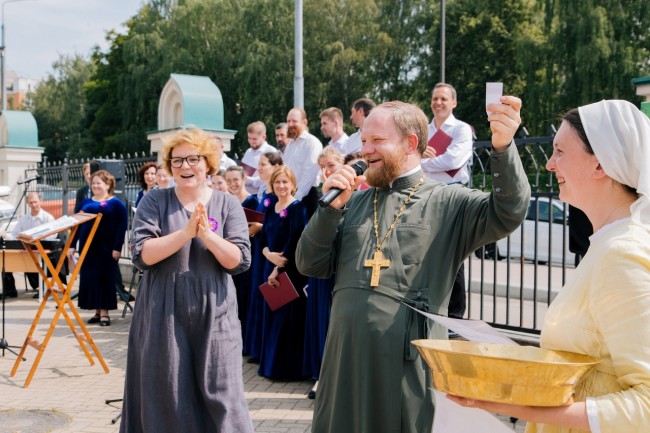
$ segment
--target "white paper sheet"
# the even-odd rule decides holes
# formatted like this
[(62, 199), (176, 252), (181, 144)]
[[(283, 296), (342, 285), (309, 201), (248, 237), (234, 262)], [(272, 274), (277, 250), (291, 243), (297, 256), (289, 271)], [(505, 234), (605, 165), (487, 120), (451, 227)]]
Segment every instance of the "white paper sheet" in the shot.
[(423, 312), (408, 305), (404, 304), (428, 318), (456, 333), (467, 340), (482, 343), (492, 343), (517, 345), (517, 343), (490, 326), (485, 322), (478, 320), (455, 319)]
[(487, 108), (488, 104), (496, 104), (500, 103), (500, 99), (503, 94), (503, 83), (497, 82), (486, 82), (486, 97), (485, 101), (486, 107), (486, 112), (489, 116), (489, 112)]
[(481, 409), (463, 407), (446, 398), (446, 394), (436, 390), (432, 389), (435, 399), (435, 413), (433, 425), (433, 433), (511, 433), (515, 431), (510, 428), (502, 421), (492, 414)]

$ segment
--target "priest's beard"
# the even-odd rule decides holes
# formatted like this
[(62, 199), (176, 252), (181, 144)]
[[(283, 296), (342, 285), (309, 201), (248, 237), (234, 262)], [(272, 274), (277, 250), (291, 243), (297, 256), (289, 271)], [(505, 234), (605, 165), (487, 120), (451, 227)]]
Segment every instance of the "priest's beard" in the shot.
[(298, 138), (302, 132), (301, 128), (297, 126), (289, 126), (287, 132), (287, 137), (294, 140)]
[(383, 188), (389, 187), (391, 183), (402, 173), (404, 165), (407, 159), (407, 154), (400, 149), (398, 152), (384, 155), (383, 158), (383, 165), (380, 167), (369, 167), (364, 174), (366, 177), (366, 183), (372, 186)]

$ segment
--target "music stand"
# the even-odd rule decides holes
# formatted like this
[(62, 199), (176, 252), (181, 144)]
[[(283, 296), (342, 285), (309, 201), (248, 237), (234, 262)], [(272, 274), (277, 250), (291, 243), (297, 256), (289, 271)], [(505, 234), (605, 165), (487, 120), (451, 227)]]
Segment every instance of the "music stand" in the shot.
[[(4, 237), (0, 237), (0, 240), (2, 252), (2, 269), (1, 271), (2, 283), (2, 336), (0, 339), (0, 349), (2, 349), (2, 357), (5, 357), (5, 350), (10, 352), (17, 356), (19, 355), (11, 348), (19, 349), (19, 346), (10, 346), (5, 337), (5, 304), (6, 300), (5, 287), (5, 278), (6, 274), (5, 263), (5, 256), (6, 246)], [(12, 214), (3, 231), (7, 231), (11, 223), (14, 219), (21, 202), (22, 202), (27, 193), (27, 184), (37, 178), (33, 178), (29, 181), (19, 182), (25, 184), (22, 194), (17, 203)], [(23, 360), (27, 360), (24, 357)]]
[[(46, 293), (42, 300), (33, 322), (10, 375), (11, 377), (15, 376), (23, 355), (28, 345), (39, 351), (25, 382), (24, 387), (29, 385), (60, 316), (64, 318), (91, 365), (95, 364), (86, 344), (90, 346), (101, 365), (105, 373), (109, 373), (109, 369), (73, 303), (70, 298), (70, 292), (79, 272), (103, 214), (92, 214), (80, 212), (69, 217), (62, 224), (56, 225), (59, 220), (43, 225), (47, 230), (39, 230), (40, 226), (18, 235), (18, 239), (23, 243), (47, 287)], [(64, 247), (64, 252), (69, 249), (79, 225), (94, 220), (88, 237), (71, 274), (70, 279), (67, 285), (63, 283), (59, 274), (67, 257), (62, 253), (55, 267), (42, 246), (41, 240), (71, 227), (71, 233)], [(56, 311), (42, 344), (32, 337), (41, 315), (50, 296), (54, 298), (57, 305)], [(40, 254), (42, 259), (52, 276), (48, 277), (42, 266), (40, 266), (37, 254), (29, 246), (35, 246)], [(75, 325), (66, 310), (66, 305), (83, 333), (78, 332)]]

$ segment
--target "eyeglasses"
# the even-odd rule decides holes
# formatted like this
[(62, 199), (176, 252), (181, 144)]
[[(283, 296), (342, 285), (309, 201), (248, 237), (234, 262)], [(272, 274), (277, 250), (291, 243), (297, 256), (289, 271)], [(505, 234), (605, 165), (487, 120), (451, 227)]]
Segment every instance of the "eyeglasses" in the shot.
[(190, 155), (186, 157), (174, 157), (170, 159), (170, 163), (173, 168), (181, 168), (184, 161), (187, 162), (188, 166), (194, 166), (198, 165), (202, 157), (206, 157), (203, 155)]

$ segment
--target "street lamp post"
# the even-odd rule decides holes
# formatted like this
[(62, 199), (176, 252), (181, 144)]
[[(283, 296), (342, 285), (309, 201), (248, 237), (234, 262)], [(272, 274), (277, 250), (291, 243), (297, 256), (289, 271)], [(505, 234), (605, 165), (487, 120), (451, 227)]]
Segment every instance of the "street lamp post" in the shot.
[(0, 82), (2, 98), (2, 111), (4, 112), (6, 109), (6, 87), (5, 64), (5, 39), (4, 16), (4, 12), (5, 4), (14, 2), (31, 1), (29, 0), (6, 0), (2, 2), (1, 12), (2, 10), (1, 19), (1, 37), (2, 39), (0, 47), (0, 61), (1, 77)]
[(294, 51), (295, 63), (294, 86), (294, 107), (304, 108), (304, 87), (303, 64), (303, 4), (302, 0), (295, 0), (295, 34)]
[(445, 83), (445, 68), (446, 58), (445, 54), (446, 48), (446, 10), (445, 12), (446, 6), (445, 0), (441, 0), (441, 11), (440, 22), (441, 22), (440, 31), (440, 82)]

